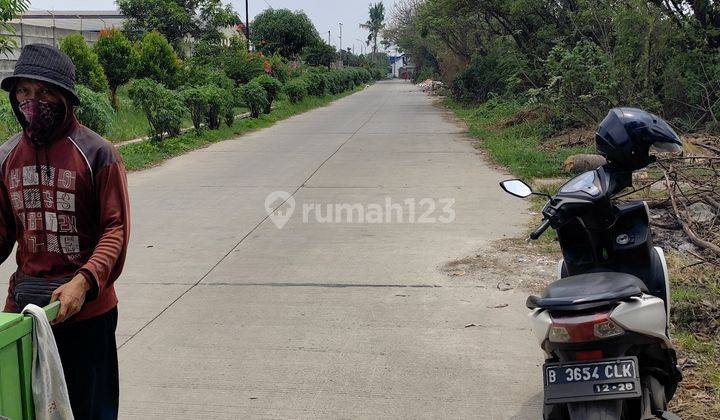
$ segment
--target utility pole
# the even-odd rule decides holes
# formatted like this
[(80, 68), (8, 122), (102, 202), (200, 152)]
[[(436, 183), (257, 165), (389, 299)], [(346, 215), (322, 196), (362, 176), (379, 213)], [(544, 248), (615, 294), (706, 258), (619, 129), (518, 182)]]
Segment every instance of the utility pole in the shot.
[(343, 24), (341, 23), (339, 23), (340, 34), (339, 35), (339, 50), (341, 51), (343, 50), (342, 45), (342, 28)]
[(246, 45), (247, 50), (250, 51), (250, 41), (249, 36), (250, 38), (249, 25), (249, 15), (248, 0), (245, 0), (246, 21), (245, 27)]
[(332, 31), (328, 30), (328, 45), (332, 44), (331, 43), (331, 32)]
[(342, 28), (343, 24), (341, 23), (339, 23), (339, 28), (340, 32), (339, 39), (339, 46), (340, 56), (341, 68), (344, 64), (343, 56), (342, 39)]

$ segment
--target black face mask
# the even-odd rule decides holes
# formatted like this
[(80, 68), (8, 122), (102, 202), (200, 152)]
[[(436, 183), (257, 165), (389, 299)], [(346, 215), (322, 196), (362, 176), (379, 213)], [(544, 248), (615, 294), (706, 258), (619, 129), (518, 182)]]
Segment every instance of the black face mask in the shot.
[(41, 101), (32, 99), (24, 101), (18, 105), (18, 109), (25, 119), (27, 124), (23, 124), (26, 134), (30, 141), (37, 146), (42, 146), (52, 141), (58, 129), (64, 121), (65, 113), (65, 106), (61, 102), (57, 103)]

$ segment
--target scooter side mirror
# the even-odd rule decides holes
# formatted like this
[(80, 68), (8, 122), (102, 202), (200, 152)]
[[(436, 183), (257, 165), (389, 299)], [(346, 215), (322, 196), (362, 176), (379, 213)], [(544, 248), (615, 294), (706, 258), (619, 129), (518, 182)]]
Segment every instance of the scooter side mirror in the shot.
[(508, 193), (517, 197), (525, 198), (533, 194), (531, 187), (521, 180), (517, 179), (512, 179), (500, 182), (500, 186)]

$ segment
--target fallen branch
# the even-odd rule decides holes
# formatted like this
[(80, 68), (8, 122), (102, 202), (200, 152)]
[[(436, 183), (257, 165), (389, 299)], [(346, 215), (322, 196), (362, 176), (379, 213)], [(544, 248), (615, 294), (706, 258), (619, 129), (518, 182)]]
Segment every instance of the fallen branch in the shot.
[(692, 143), (698, 146), (714, 152), (718, 154), (720, 154), (720, 149), (713, 146), (708, 145), (701, 143)]
[(691, 241), (694, 244), (699, 247), (710, 251), (720, 257), (720, 246), (700, 238), (685, 221), (681, 216), (677, 204), (674, 192), (674, 184), (671, 185), (667, 170), (664, 170), (664, 178), (665, 176), (667, 190), (669, 194), (670, 201), (676, 217), (678, 221), (681, 225), (684, 231)]

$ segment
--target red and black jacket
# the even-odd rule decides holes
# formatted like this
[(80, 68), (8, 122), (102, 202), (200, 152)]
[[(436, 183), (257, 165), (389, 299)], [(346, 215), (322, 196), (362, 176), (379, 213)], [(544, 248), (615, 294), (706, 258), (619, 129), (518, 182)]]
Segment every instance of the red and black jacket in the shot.
[[(120, 155), (112, 144), (89, 129), (75, 122), (64, 136), (44, 146), (33, 145), (22, 132), (14, 136), (0, 147), (0, 263), (6, 260), (16, 241), (18, 245), (16, 256), (18, 271), (24, 275), (51, 279), (64, 278), (81, 273), (96, 287), (74, 320), (84, 320), (104, 313), (117, 305), (117, 299), (113, 284), (120, 274), (123, 267), (129, 238), (130, 220), (126, 173)], [(18, 312), (22, 309), (17, 307), (11, 298), (18, 273), (11, 277), (5, 311)]]

